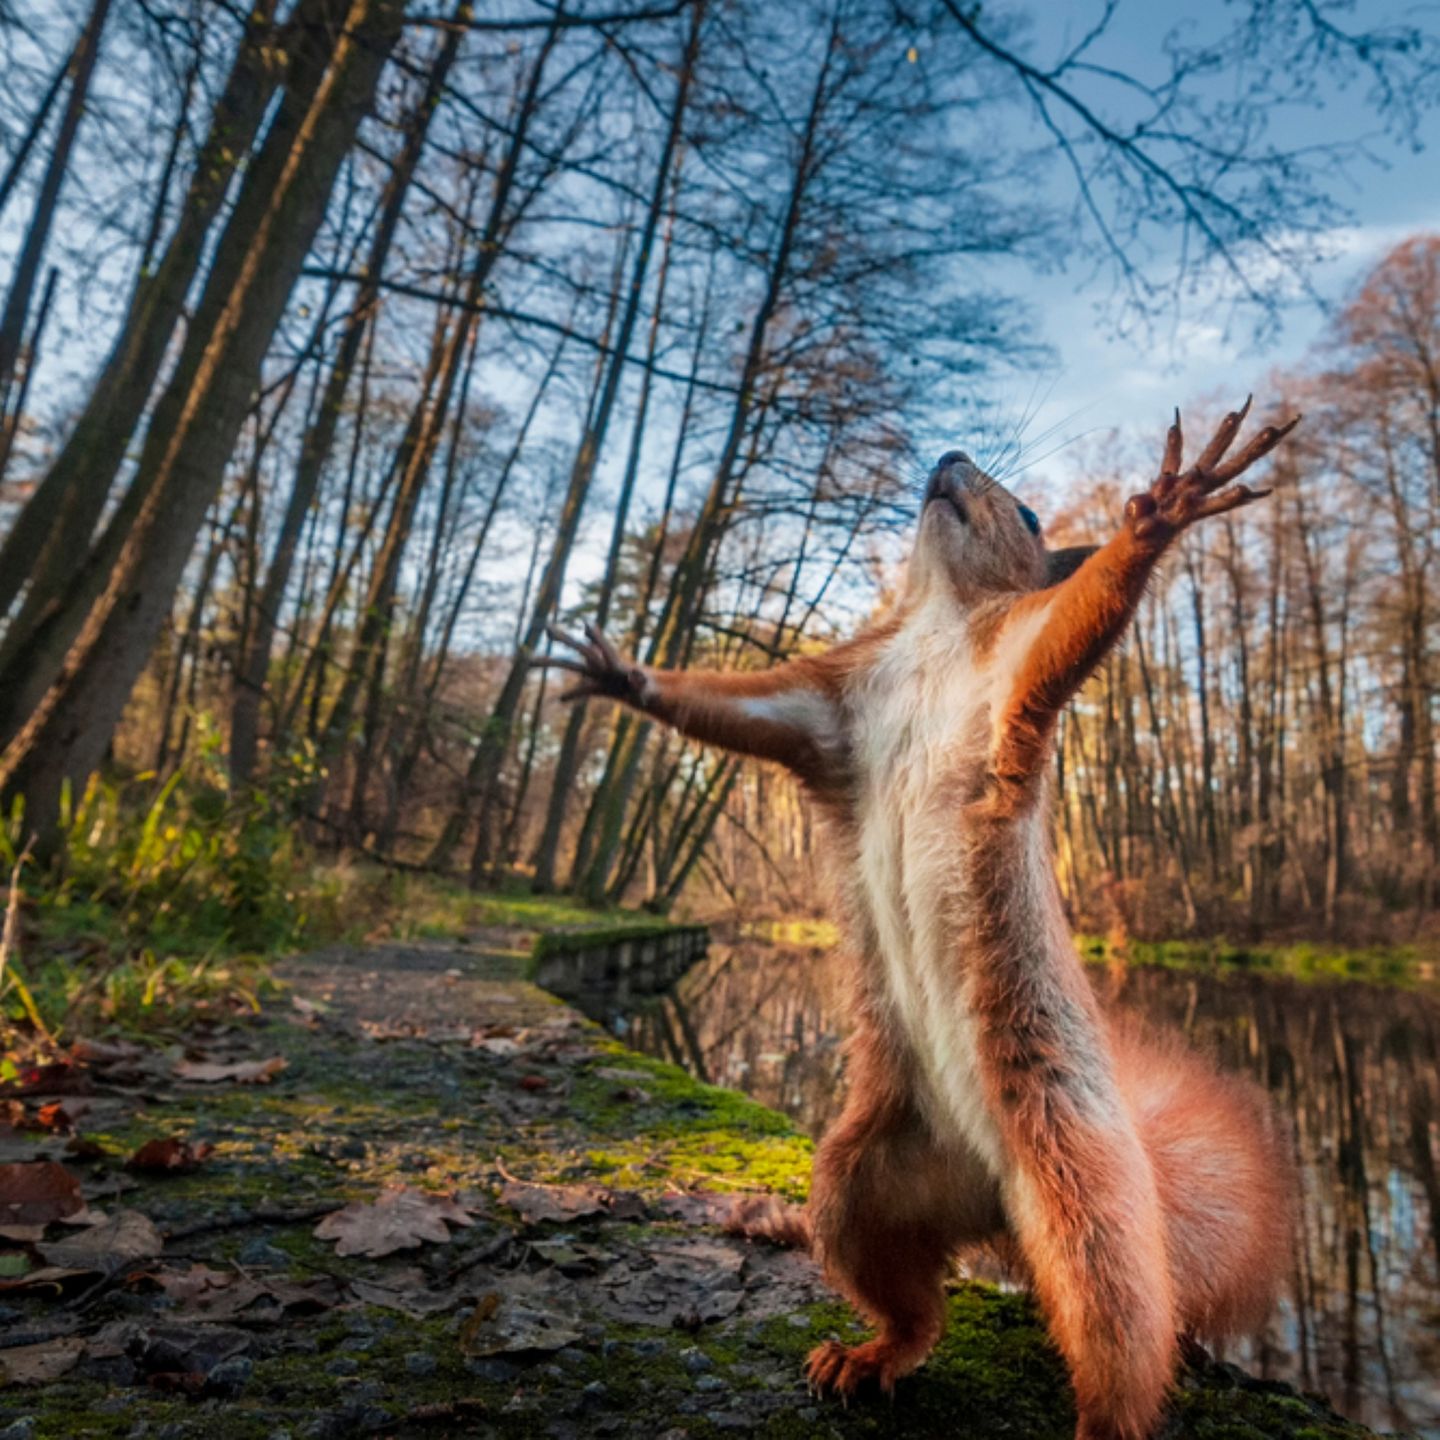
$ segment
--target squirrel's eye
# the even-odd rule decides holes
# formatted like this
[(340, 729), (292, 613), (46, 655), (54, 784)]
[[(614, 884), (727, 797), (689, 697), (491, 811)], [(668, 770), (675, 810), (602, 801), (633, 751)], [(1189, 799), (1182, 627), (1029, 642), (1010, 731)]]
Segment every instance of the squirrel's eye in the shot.
[(1032, 534), (1039, 535), (1041, 526), (1038, 516), (1028, 507), (1022, 504), (1018, 507), (1020, 516)]

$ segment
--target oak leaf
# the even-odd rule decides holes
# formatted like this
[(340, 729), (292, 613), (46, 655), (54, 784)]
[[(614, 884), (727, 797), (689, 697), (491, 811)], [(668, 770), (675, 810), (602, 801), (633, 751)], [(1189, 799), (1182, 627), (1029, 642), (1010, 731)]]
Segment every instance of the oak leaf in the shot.
[(85, 1206), (79, 1180), (58, 1162), (42, 1160), (0, 1165), (0, 1224), (5, 1226), (45, 1224), (82, 1210)]
[(400, 1186), (385, 1190), (374, 1202), (355, 1202), (322, 1218), (313, 1231), (316, 1238), (335, 1240), (338, 1256), (360, 1255), (377, 1258), (427, 1243), (447, 1244), (450, 1234), (447, 1225), (470, 1226), (472, 1213), (451, 1197)]

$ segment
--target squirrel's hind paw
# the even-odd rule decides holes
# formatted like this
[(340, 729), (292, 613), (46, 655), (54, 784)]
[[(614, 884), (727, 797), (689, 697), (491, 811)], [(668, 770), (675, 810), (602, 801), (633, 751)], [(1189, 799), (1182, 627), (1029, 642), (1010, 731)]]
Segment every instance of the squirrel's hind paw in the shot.
[(828, 1341), (812, 1350), (807, 1360), (806, 1373), (810, 1388), (821, 1394), (833, 1394), (847, 1401), (860, 1387), (873, 1382), (886, 1394), (892, 1393), (897, 1380), (916, 1368), (923, 1356), (915, 1354), (913, 1350), (882, 1339), (875, 1339), (859, 1345), (847, 1346), (838, 1341)]

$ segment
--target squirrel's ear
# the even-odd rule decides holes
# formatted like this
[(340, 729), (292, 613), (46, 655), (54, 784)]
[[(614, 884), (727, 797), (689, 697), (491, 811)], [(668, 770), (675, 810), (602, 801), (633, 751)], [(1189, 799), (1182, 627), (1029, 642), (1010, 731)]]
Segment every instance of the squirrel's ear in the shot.
[(1070, 577), (1099, 547), (1095, 546), (1079, 546), (1046, 551), (1047, 567), (1047, 585), (1055, 585)]

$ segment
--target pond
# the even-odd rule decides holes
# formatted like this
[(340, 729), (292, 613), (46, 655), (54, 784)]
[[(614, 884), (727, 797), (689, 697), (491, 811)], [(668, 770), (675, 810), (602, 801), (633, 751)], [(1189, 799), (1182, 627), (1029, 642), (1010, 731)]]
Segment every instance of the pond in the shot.
[[(1435, 990), (1300, 979), (1254, 972), (1186, 971), (1135, 965), (1091, 968), (1093, 981), (1107, 1003), (1185, 1032), (1193, 1046), (1266, 1085), (1291, 1128), (1303, 1185), (1297, 1263), (1287, 1295), (1266, 1333), (1235, 1345), (1227, 1356), (1257, 1373), (1324, 1393), (1345, 1414), (1375, 1427), (1440, 1437), (1440, 1080), (1440, 995)], [(745, 1091), (819, 1135), (843, 1104), (845, 1016), (839, 951), (749, 939), (712, 946), (709, 955), (663, 996), (618, 1007), (594, 996), (586, 1007), (638, 1049), (678, 1062), (703, 1079)]]

